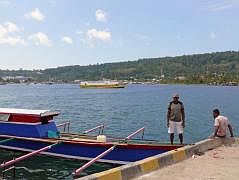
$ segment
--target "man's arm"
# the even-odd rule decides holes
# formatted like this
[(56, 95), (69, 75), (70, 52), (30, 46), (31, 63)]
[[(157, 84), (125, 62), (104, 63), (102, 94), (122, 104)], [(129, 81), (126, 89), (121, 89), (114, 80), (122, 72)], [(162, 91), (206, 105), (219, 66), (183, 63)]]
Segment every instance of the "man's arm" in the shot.
[(169, 104), (167, 115), (167, 127), (169, 127), (169, 123), (171, 110), (170, 106), (172, 105)]
[(228, 126), (230, 133), (231, 137), (234, 137), (232, 127), (229, 123)]
[(184, 129), (185, 126), (185, 113), (183, 103), (182, 105), (181, 111), (182, 115), (182, 125)]
[(213, 137), (216, 137), (217, 135), (218, 129), (219, 131), (219, 126), (215, 126), (214, 129)]

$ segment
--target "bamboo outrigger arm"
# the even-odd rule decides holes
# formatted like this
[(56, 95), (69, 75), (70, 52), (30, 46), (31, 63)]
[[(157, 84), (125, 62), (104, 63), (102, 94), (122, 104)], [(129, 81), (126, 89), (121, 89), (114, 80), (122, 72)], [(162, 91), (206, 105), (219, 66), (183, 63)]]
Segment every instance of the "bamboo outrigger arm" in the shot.
[[(85, 169), (90, 166), (98, 160), (106, 155), (112, 151), (116, 148), (117, 144), (116, 144), (100, 154), (99, 155), (88, 162), (81, 167), (75, 170), (72, 174), (73, 176), (77, 176), (78, 175)], [(141, 128), (136, 131), (132, 133), (123, 140), (128, 140), (132, 138), (132, 137), (141, 132), (143, 132), (144, 134), (145, 127), (143, 127)]]
[(51, 145), (45, 147), (31, 152), (22, 156), (19, 157), (15, 159), (13, 159), (9, 161), (5, 162), (1, 164), (0, 163), (0, 168), (5, 168), (3, 167), (9, 166), (16, 163), (17, 162), (21, 161), (36, 154), (40, 153), (44, 151), (46, 151), (57, 145), (59, 145), (61, 142), (62, 141), (55, 143)]
[(75, 170), (72, 174), (74, 176), (78, 175), (85, 169), (90, 166), (98, 160), (109, 153), (115, 149), (116, 145), (113, 146), (105, 151), (101, 153), (101, 154), (94, 158), (90, 161), (85, 164), (81, 167)]

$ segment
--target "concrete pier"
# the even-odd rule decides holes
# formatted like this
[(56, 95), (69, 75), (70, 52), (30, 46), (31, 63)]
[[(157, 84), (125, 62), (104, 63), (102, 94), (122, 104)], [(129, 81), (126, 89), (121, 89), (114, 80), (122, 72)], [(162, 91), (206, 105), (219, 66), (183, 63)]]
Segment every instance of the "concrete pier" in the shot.
[[(195, 144), (188, 145), (178, 149), (154, 156), (147, 158), (143, 160), (132, 163), (119, 167), (84, 177), (78, 179), (81, 180), (125, 180), (137, 178), (146, 179), (161, 179), (161, 175), (157, 175), (157, 172), (159, 173), (163, 170), (170, 168), (169, 165), (180, 164), (181, 161), (194, 157), (198, 157), (206, 152), (217, 148), (221, 146), (230, 146), (235, 142), (230, 138), (225, 138), (223, 139), (217, 138), (215, 139), (207, 139), (199, 142)], [(154, 171), (156, 174), (147, 174)], [(173, 178), (174, 180), (177, 176)], [(169, 177), (165, 179), (170, 179)], [(235, 141), (238, 142), (238, 140)], [(180, 178), (180, 172), (179, 175)]]
[(188, 159), (179, 163), (171, 165), (166, 168), (161, 169), (141, 176), (137, 178), (134, 178), (134, 180), (172, 180), (170, 179), (177, 180), (239, 180), (239, 173), (238, 169), (239, 163), (239, 144), (235, 144), (231, 146), (221, 146), (217, 148), (207, 152), (203, 155), (195, 155)]

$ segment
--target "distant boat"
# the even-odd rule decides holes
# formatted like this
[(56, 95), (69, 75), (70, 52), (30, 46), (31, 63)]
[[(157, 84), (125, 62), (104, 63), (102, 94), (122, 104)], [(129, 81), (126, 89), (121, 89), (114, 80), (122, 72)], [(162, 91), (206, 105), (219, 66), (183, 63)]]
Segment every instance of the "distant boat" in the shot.
[(55, 83), (53, 82), (48, 81), (43, 83), (43, 84), (49, 85), (53, 85)]
[(83, 81), (80, 83), (80, 87), (83, 88), (124, 88), (126, 85), (118, 81), (106, 80), (102, 80), (104, 81)]
[(8, 83), (4, 82), (0, 82), (0, 85), (6, 85)]

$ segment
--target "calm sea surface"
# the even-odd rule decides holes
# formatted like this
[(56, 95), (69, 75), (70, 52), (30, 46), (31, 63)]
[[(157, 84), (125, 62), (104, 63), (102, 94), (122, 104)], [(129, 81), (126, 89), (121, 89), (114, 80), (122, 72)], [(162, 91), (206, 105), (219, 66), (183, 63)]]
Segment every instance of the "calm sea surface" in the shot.
[[(67, 120), (71, 121), (70, 132), (81, 132), (102, 123), (106, 125), (104, 133), (108, 135), (124, 137), (139, 128), (146, 127), (144, 139), (152, 139), (164, 142), (168, 141), (168, 137), (166, 125), (166, 116), (168, 103), (171, 99), (171, 95), (176, 92), (180, 94), (180, 99), (184, 103), (186, 115), (185, 142), (190, 143), (198, 141), (208, 137), (212, 131), (213, 126), (212, 109), (216, 107), (220, 109), (222, 114), (229, 117), (230, 121), (233, 126), (235, 133), (238, 137), (239, 123), (238, 124), (239, 113), (238, 109), (239, 97), (239, 87), (232, 87), (193, 85), (130, 85), (123, 89), (82, 89), (77, 85), (66, 84), (46, 85), (42, 84), (28, 85), (23, 85), (9, 84), (0, 86), (0, 107), (13, 108), (46, 109), (57, 110), (61, 110), (61, 115), (55, 119), (58, 124)], [(17, 173), (18, 178), (23, 177), (22, 179), (70, 179), (70, 173), (76, 168), (81, 166), (85, 162), (79, 161), (65, 160), (49, 157), (37, 156), (18, 164)], [(96, 171), (96, 169), (101, 170), (113, 167), (108, 164), (96, 164), (84, 173), (88, 174)], [(0, 150), (0, 163), (5, 159), (10, 159), (14, 156), (13, 152), (8, 152)]]

